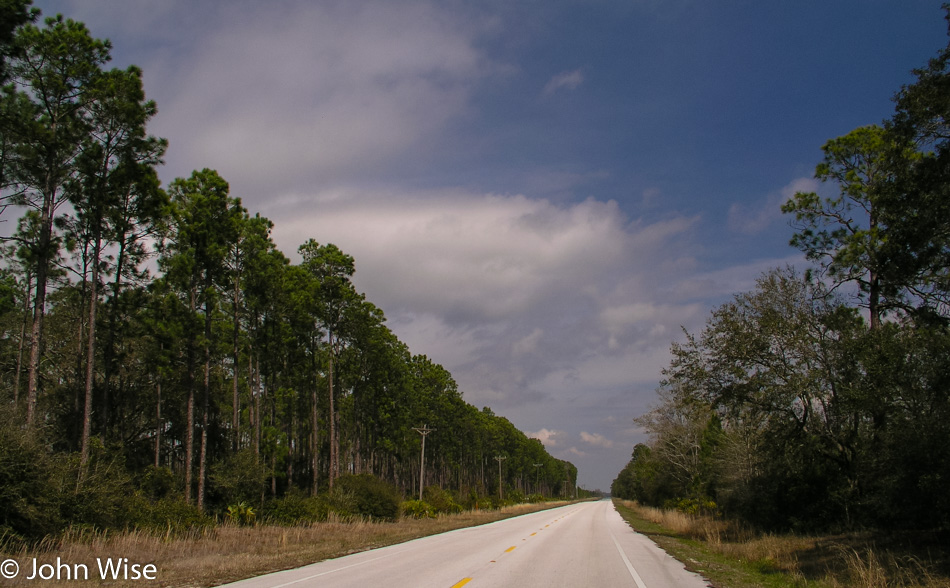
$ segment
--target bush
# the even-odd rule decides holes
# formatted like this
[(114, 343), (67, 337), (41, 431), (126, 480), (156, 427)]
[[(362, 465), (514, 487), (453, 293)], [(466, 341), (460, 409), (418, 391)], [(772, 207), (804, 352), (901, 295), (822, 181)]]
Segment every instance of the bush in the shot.
[(210, 484), (209, 495), (218, 501), (219, 505), (233, 505), (241, 502), (254, 503), (259, 503), (267, 480), (267, 470), (259, 461), (258, 457), (252, 449), (243, 449), (227, 457), (225, 461), (214, 464), (211, 468), (209, 479)]
[(709, 498), (679, 498), (674, 500), (669, 500), (664, 503), (664, 508), (678, 511), (690, 515), (695, 515), (718, 516), (720, 513), (717, 504)]
[(395, 487), (369, 474), (345, 475), (337, 479), (331, 502), (333, 509), (342, 516), (362, 516), (380, 520), (393, 521), (398, 519), (400, 511), (400, 497)]
[(230, 522), (238, 525), (245, 526), (255, 525), (257, 514), (253, 507), (244, 501), (227, 507), (226, 515), (226, 519)]
[(261, 517), (271, 523), (281, 525), (289, 525), (306, 524), (326, 520), (330, 508), (326, 500), (319, 497), (309, 497), (295, 488), (282, 498), (274, 500), (268, 502), (261, 511)]
[(166, 498), (156, 502), (146, 503), (139, 522), (140, 527), (159, 531), (164, 530), (177, 533), (212, 527), (215, 521), (203, 513), (195, 506), (187, 504), (180, 498), (174, 499)]
[(62, 472), (64, 488), (75, 488), (74, 492), (65, 492), (62, 507), (62, 514), (67, 523), (101, 529), (123, 529), (138, 524), (145, 502), (137, 492), (126, 469), (123, 456), (119, 452), (109, 453), (97, 437), (91, 438), (89, 460), (85, 466), (81, 466), (78, 453), (58, 456), (64, 465)]
[(405, 516), (417, 519), (428, 518), (435, 518), (436, 514), (433, 508), (424, 501), (418, 500), (410, 500), (402, 503), (402, 511)]
[(523, 503), (526, 501), (524, 493), (519, 490), (511, 490), (506, 493), (506, 505), (519, 504)]
[(441, 513), (450, 514), (462, 512), (463, 508), (455, 500), (451, 492), (444, 490), (437, 486), (429, 486), (424, 489), (423, 494), (423, 500), (437, 513)]
[(13, 411), (4, 407), (0, 419), (0, 506), (0, 533), (5, 534), (9, 540), (37, 539), (61, 529), (63, 521), (60, 516), (61, 494), (59, 490), (62, 486), (56, 482), (57, 475), (48, 451), (35, 432), (20, 427)]
[(149, 498), (153, 500), (161, 500), (169, 497), (178, 490), (178, 483), (175, 475), (168, 467), (157, 467), (150, 464), (141, 475), (139, 481), (139, 486), (143, 493)]

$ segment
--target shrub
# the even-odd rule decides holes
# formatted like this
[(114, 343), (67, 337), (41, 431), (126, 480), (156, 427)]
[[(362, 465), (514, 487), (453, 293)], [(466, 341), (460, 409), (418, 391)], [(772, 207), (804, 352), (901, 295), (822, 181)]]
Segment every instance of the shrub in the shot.
[(329, 510), (329, 506), (326, 500), (320, 497), (311, 497), (306, 495), (298, 490), (294, 489), (289, 492), (282, 498), (274, 500), (268, 502), (261, 511), (261, 517), (274, 524), (285, 525), (307, 524), (313, 522), (326, 520)]
[(211, 527), (214, 525), (214, 520), (203, 513), (196, 506), (187, 504), (180, 498), (175, 499), (168, 498), (146, 504), (139, 523), (140, 527), (156, 530), (165, 530), (171, 532), (178, 533)]
[(98, 438), (91, 438), (89, 459), (85, 466), (81, 466), (78, 454), (60, 456), (64, 488), (74, 487), (75, 491), (65, 492), (62, 507), (62, 514), (68, 523), (102, 529), (122, 529), (136, 525), (139, 521), (145, 502), (135, 489), (121, 453), (107, 451)]
[(209, 478), (210, 484), (209, 494), (219, 500), (218, 504), (231, 505), (243, 502), (254, 503), (260, 501), (267, 479), (267, 470), (259, 461), (258, 457), (252, 449), (243, 449), (231, 455), (227, 459), (212, 466)]
[(519, 490), (511, 490), (506, 493), (505, 499), (507, 504), (508, 505), (524, 503), (526, 499), (524, 493)]
[(60, 507), (62, 496), (59, 490), (61, 486), (55, 482), (57, 476), (47, 449), (34, 431), (21, 428), (12, 411), (5, 408), (0, 416), (0, 506), (0, 532), (13, 540), (35, 539), (61, 529)]
[(175, 474), (168, 467), (157, 467), (150, 464), (141, 475), (139, 482), (139, 486), (143, 493), (149, 498), (153, 500), (161, 500), (167, 498), (177, 490), (178, 486)]
[(434, 509), (424, 501), (418, 500), (410, 500), (402, 503), (402, 511), (405, 516), (417, 519), (428, 518), (435, 518), (436, 515)]
[(380, 520), (393, 521), (397, 520), (400, 512), (400, 497), (395, 487), (369, 474), (342, 476), (336, 480), (337, 485), (331, 498), (331, 503), (335, 511), (342, 516), (362, 516)]
[(462, 512), (463, 508), (455, 500), (451, 492), (444, 490), (437, 486), (429, 486), (424, 489), (423, 494), (423, 500), (437, 513), (442, 513), (449, 514)]
[(717, 504), (709, 498), (680, 498), (673, 500), (665, 501), (664, 508), (670, 509), (674, 509), (689, 515), (699, 515), (716, 516), (720, 514)]
[(243, 501), (239, 503), (228, 507), (226, 513), (226, 517), (228, 521), (242, 526), (255, 524), (256, 518), (256, 510), (247, 503)]

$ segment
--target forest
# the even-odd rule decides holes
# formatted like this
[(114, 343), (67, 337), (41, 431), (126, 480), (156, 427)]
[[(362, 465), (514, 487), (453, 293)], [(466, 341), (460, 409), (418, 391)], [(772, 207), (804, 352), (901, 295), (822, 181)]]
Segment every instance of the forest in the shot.
[(762, 529), (811, 532), (865, 529), (950, 529), (950, 158), (950, 45), (913, 73), (914, 81), (896, 92), (894, 116), (880, 124), (862, 127), (826, 143), (814, 176), (822, 183), (818, 193), (796, 193), (782, 208), (796, 232), (791, 242), (812, 264), (806, 271), (778, 267), (762, 276), (752, 291), (737, 294), (712, 312), (700, 334), (686, 333), (685, 342), (672, 345), (672, 358), (658, 391), (659, 403), (636, 422), (649, 436), (649, 442), (635, 446), (631, 460), (612, 483), (613, 495), (652, 505), (730, 516)]
[[(286, 510), (341, 509), (339, 493), (390, 492), (407, 499), (420, 495), (420, 483), (433, 508), (489, 507), (507, 500), (573, 494), (578, 473), (572, 464), (551, 457), (538, 439), (529, 439), (505, 418), (466, 403), (450, 373), (426, 357), (412, 354), (387, 326), (384, 312), (354, 288), (355, 259), (335, 246), (312, 238), (299, 246), (295, 264), (273, 243), (271, 221), (245, 209), (218, 172), (206, 168), (162, 186), (157, 173), (169, 144), (146, 130), (158, 107), (145, 96), (140, 68), (110, 69), (111, 43), (93, 37), (83, 24), (60, 16), (44, 19), (29, 0), (0, 0), (0, 223), (3, 239), (0, 285), (0, 537), (36, 538), (75, 525), (104, 529), (186, 521), (237, 512), (279, 513)], [(425, 438), (424, 483), (419, 478)]]

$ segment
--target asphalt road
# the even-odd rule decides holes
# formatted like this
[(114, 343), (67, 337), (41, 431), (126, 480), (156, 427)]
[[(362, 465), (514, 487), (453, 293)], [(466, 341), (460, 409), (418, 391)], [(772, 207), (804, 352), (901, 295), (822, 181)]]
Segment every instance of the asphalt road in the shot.
[(227, 585), (243, 588), (321, 587), (399, 588), (570, 587), (702, 588), (709, 585), (699, 576), (691, 573), (644, 536), (636, 533), (625, 523), (608, 500), (576, 504), (521, 516), (477, 527), (467, 528), (289, 570), (249, 579)]

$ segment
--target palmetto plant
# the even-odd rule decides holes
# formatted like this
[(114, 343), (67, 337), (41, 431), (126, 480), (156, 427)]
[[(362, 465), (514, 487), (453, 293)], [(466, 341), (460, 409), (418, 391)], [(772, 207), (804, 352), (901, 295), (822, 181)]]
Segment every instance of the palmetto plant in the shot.
[(228, 520), (239, 525), (252, 525), (255, 523), (256, 515), (255, 509), (247, 503), (243, 501), (237, 504), (228, 506), (226, 515)]

